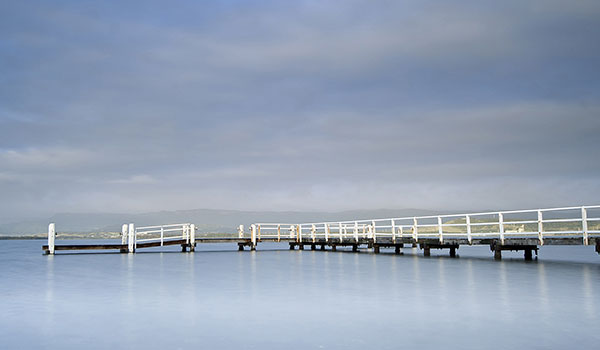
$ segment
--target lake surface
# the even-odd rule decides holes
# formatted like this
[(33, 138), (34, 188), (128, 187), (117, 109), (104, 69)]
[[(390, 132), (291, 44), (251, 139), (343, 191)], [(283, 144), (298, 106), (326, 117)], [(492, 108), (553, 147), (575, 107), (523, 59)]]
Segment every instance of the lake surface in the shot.
[(289, 251), (284, 244), (259, 244), (257, 252), (237, 252), (235, 245), (201, 245), (196, 253), (179, 253), (176, 248), (165, 248), (134, 254), (96, 254), (84, 253), (43, 256), (40, 248), (44, 241), (0, 241), (0, 347), (8, 349), (27, 348), (98, 349), (117, 348), (170, 349), (212, 348), (247, 349), (367, 349), (426, 348), (501, 349), (534, 348), (541, 349), (596, 348), (600, 340), (600, 257), (592, 247), (542, 247), (538, 261), (524, 262), (521, 253), (503, 253), (504, 260), (496, 262), (487, 247), (461, 247), (458, 258), (449, 258), (446, 251), (433, 251), (430, 258), (423, 257), (420, 250), (406, 248), (400, 257), (385, 249), (378, 256), (369, 252)]

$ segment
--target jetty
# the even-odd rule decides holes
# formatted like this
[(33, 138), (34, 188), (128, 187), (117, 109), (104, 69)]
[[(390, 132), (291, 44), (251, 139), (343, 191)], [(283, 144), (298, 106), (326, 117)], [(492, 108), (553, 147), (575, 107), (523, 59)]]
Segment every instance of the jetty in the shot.
[(450, 257), (455, 257), (460, 246), (489, 245), (495, 259), (502, 259), (502, 251), (523, 251), (525, 260), (531, 260), (541, 245), (576, 245), (593, 246), (600, 255), (600, 205), (472, 213), (377, 219), (366, 219), (331, 222), (293, 223), (252, 223), (248, 232), (240, 225), (237, 233), (209, 236), (198, 234), (195, 223), (184, 223), (137, 227), (134, 223), (122, 224), (121, 242), (106, 244), (56, 244), (56, 231), (55, 222), (48, 225), (48, 244), (41, 247), (46, 254), (54, 254), (58, 251), (99, 250), (114, 250), (123, 253), (134, 253), (140, 249), (175, 245), (180, 246), (182, 252), (194, 252), (198, 244), (236, 244), (239, 251), (249, 250), (255, 251), (260, 242), (288, 242), (290, 250), (336, 250), (340, 247), (350, 248), (354, 253), (366, 249), (376, 254), (380, 253), (382, 248), (392, 248), (396, 254), (402, 254), (402, 248), (408, 246), (420, 248), (425, 256), (430, 256), (432, 249), (448, 249)]

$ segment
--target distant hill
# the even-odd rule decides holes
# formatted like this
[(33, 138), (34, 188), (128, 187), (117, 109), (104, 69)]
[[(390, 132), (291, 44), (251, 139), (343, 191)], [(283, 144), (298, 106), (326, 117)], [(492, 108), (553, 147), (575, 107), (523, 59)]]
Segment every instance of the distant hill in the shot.
[(237, 226), (242, 223), (247, 227), (251, 224), (257, 222), (279, 222), (292, 223), (362, 219), (431, 215), (444, 213), (427, 210), (415, 209), (405, 209), (395, 210), (389, 209), (367, 210), (357, 210), (337, 212), (249, 211), (202, 209), (195, 209), (191, 210), (165, 211), (136, 214), (100, 213), (69, 213), (57, 214), (52, 217), (7, 224), (0, 224), (0, 235), (33, 235), (47, 232), (48, 223), (55, 222), (57, 226), (57, 231), (69, 233), (120, 232), (122, 224), (132, 222), (139, 226), (188, 222), (196, 224), (199, 232), (232, 233), (237, 232)]

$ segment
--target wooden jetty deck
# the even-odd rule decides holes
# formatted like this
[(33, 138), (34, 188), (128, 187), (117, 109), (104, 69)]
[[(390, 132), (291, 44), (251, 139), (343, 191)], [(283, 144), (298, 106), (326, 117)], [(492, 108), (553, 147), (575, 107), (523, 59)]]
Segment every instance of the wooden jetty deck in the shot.
[(600, 206), (571, 207), (430, 216), (310, 223), (256, 223), (251, 225), (250, 232), (245, 232), (243, 225), (239, 226), (238, 233), (220, 237), (200, 236), (196, 234), (196, 225), (189, 223), (136, 227), (134, 223), (122, 225), (122, 238), (120, 244), (55, 244), (56, 233), (54, 222), (49, 225), (48, 244), (41, 247), (46, 254), (53, 254), (57, 251), (74, 250), (116, 250), (123, 253), (134, 253), (138, 250), (146, 248), (179, 245), (182, 251), (195, 251), (197, 244), (236, 244), (241, 252), (245, 249), (255, 250), (259, 242), (289, 242), (289, 249), (335, 250), (339, 247), (351, 247), (355, 252), (361, 249), (370, 249), (377, 254), (383, 248), (394, 248), (395, 253), (401, 254), (404, 246), (419, 247), (425, 256), (429, 256), (432, 249), (448, 249), (450, 256), (455, 256), (460, 246), (486, 245), (490, 247), (495, 259), (501, 259), (503, 251), (523, 251), (525, 259), (530, 260), (542, 245), (591, 245), (600, 255)]

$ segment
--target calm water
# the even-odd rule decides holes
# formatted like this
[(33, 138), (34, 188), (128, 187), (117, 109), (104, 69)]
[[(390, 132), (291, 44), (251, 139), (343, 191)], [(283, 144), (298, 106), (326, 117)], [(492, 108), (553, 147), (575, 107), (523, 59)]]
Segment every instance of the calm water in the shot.
[(488, 348), (595, 348), (600, 340), (600, 258), (591, 247), (543, 247), (538, 261), (524, 262), (521, 253), (504, 254), (505, 260), (496, 262), (486, 247), (462, 247), (456, 260), (445, 256), (447, 252), (432, 251), (432, 257), (426, 258), (408, 247), (404, 255), (339, 252), (287, 251), (285, 245), (259, 245), (259, 252), (237, 252), (234, 245), (207, 245), (194, 254), (171, 251), (125, 254), (65, 254), (43, 257), (40, 248), (44, 241), (0, 241), (0, 347), (8, 349), (25, 348), (139, 348), (152, 349), (207, 348), (304, 349), (455, 348), (477, 349)]

